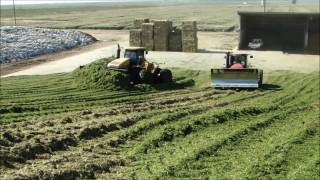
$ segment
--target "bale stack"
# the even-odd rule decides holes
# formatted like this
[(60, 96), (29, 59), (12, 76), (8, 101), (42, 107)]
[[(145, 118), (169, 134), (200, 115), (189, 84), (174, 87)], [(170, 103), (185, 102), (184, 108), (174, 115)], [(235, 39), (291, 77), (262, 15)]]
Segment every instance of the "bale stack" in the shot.
[(197, 52), (198, 46), (197, 29), (197, 25), (196, 21), (186, 21), (182, 22), (182, 29), (174, 28), (172, 26), (172, 21), (164, 20), (152, 20), (150, 24), (150, 19), (134, 19), (134, 25), (135, 29), (130, 30), (130, 46), (139, 46), (144, 47), (148, 50), (165, 51), (174, 51), (193, 52)]
[(154, 49), (157, 51), (168, 51), (169, 39), (169, 34), (172, 28), (172, 21), (164, 20), (155, 20), (153, 21), (154, 25)]
[(185, 21), (183, 22), (182, 23), (182, 51), (185, 52), (197, 52), (198, 46), (197, 29), (197, 25), (196, 21)]
[(134, 30), (130, 30), (130, 34), (129, 41), (130, 46), (133, 46), (138, 47), (142, 46), (141, 36), (142, 32), (142, 30), (140, 29), (132, 29)]
[(180, 29), (175, 28), (170, 32), (169, 37), (169, 51), (178, 51), (178, 52), (182, 51), (182, 33)]
[(150, 20), (146, 18), (141, 18), (139, 19), (135, 19), (134, 22), (134, 29), (141, 29), (142, 28), (142, 24), (145, 23), (150, 23)]
[(141, 43), (142, 41), (141, 45), (146, 48), (146, 49), (150, 51), (154, 50), (154, 24), (152, 23), (144, 23), (142, 24), (141, 39)]

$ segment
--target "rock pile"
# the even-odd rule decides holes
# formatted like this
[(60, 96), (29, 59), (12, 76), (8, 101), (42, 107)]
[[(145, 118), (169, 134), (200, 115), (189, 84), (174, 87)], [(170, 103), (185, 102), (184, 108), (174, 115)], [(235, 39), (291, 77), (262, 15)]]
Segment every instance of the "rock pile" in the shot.
[(77, 31), (52, 29), (36, 28), (20, 26), (2, 26), (0, 29), (1, 33), (0, 40), (0, 52), (0, 63), (8, 63), (14, 61), (29, 59), (33, 57), (50, 53), (57, 52), (73, 48), (78, 46), (82, 46), (90, 44), (96, 41), (95, 38), (87, 34)]

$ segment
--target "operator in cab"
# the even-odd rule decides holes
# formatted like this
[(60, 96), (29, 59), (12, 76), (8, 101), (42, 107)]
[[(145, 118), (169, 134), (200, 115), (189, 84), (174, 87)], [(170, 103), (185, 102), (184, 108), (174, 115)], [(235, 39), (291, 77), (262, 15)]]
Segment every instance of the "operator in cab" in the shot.
[(242, 58), (245, 58), (239, 54), (239, 55), (234, 56), (233, 59), (234, 57), (233, 63), (230, 67), (230, 69), (243, 69), (244, 67), (244, 65), (242, 63), (246, 60)]
[(244, 67), (241, 63), (241, 60), (237, 58), (235, 61), (235, 63), (229, 68), (232, 69), (244, 69)]

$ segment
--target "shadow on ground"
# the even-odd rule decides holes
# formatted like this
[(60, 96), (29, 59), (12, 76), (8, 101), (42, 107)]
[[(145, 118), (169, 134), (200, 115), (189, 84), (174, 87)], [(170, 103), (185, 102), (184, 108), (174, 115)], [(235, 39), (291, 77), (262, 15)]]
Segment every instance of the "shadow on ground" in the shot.
[(175, 90), (182, 89), (194, 86), (195, 85), (195, 81), (192, 79), (187, 79), (189, 80), (185, 80), (176, 82), (167, 83), (163, 84), (158, 84), (154, 85), (154, 88), (158, 90)]
[[(282, 90), (281, 86), (272, 84), (263, 84), (262, 87), (258, 88), (261, 90), (265, 90), (263, 91), (267, 90), (276, 91), (280, 91)], [(226, 89), (238, 91), (254, 91), (258, 89), (255, 88), (215, 88), (218, 89)]]
[(161, 91), (170, 90), (176, 90), (183, 89), (187, 88), (192, 87), (195, 85), (195, 81), (192, 79), (191, 79), (184, 77), (180, 77), (169, 83), (155, 84), (137, 84), (135, 85), (129, 89), (126, 90), (133, 91), (141, 91), (145, 92), (155, 90)]
[(266, 90), (271, 90), (278, 91), (282, 90), (282, 87), (278, 85), (270, 84), (263, 84), (261, 88), (261, 89)]

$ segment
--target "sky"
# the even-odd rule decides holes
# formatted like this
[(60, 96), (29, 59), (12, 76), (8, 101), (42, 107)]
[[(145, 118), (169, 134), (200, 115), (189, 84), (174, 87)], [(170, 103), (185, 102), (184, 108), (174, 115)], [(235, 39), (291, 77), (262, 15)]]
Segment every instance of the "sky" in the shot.
[[(14, 0), (15, 2), (15, 4), (46, 4), (69, 3), (86, 3), (103, 2), (114, 2), (118, 1), (125, 2), (144, 1), (147, 1), (145, 0)], [(1, 1), (1, 5), (11, 5), (13, 2), (13, 0), (0, 0)], [(155, 0), (146, 0), (149, 1), (157, 1)]]
[[(171, 2), (178, 1), (183, 2), (183, 0), (14, 0), (16, 5), (17, 4), (44, 4), (71, 3), (84, 3), (103, 2), (117, 2), (115, 1), (122, 2), (126, 2), (142, 1), (165, 1), (169, 1), (167, 2), (173, 1)], [(241, 2), (239, 3), (246, 2), (259, 2), (262, 0), (224, 0), (224, 2), (229, 2), (227, 1), (234, 2)], [(318, 4), (319, 2), (319, 0), (297, 0), (298, 3), (305, 2)], [(11, 5), (13, 1), (13, 0), (1, 0), (1, 5)], [(290, 2), (292, 0), (268, 0), (266, 1), (273, 2), (278, 2), (282, 1), (282, 2), (286, 1)], [(201, 0), (204, 1), (211, 1), (209, 2), (222, 1), (220, 0)], [(195, 1), (197, 0), (193, 0)]]

